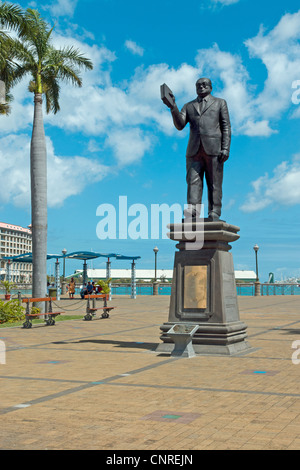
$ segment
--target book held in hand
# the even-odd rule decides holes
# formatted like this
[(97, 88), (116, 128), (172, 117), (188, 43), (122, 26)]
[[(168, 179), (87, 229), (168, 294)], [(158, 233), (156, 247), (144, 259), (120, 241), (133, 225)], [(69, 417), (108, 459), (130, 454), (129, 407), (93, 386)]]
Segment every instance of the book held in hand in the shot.
[(161, 92), (161, 98), (162, 100), (167, 106), (172, 107), (175, 105), (175, 99), (173, 93), (168, 86), (164, 83), (160, 88)]

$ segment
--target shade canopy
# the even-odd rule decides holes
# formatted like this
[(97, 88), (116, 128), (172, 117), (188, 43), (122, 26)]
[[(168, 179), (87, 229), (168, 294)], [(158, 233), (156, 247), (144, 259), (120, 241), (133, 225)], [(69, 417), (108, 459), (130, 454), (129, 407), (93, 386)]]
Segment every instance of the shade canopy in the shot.
[[(26, 263), (32, 263), (32, 253), (23, 253), (25, 254), (16, 255), (14, 256), (4, 257), (1, 259), (15, 262)], [(47, 256), (47, 260), (61, 257), (60, 255), (52, 254), (48, 254)]]
[(84, 251), (80, 252), (74, 252), (60, 257), (81, 260), (95, 259), (101, 257), (110, 258), (114, 258), (118, 260), (123, 260), (140, 259), (140, 256), (126, 256), (116, 253), (105, 253), (91, 252)]
[(116, 255), (116, 259), (119, 260), (134, 260), (142, 258), (139, 256), (128, 256), (120, 255)]
[[(86, 251), (80, 251), (67, 254), (64, 255), (60, 254), (47, 254), (47, 260), (52, 259), (65, 258), (77, 260), (88, 260), (95, 259), (101, 257), (110, 258), (114, 258), (118, 260), (133, 260), (140, 259), (140, 256), (127, 256), (119, 254), (113, 253), (102, 253)], [(32, 263), (32, 253), (26, 253), (18, 255), (1, 258), (4, 260), (8, 260), (13, 262), (17, 262)]]
[(112, 253), (104, 254), (95, 252), (83, 251), (77, 251), (79, 252), (75, 252), (63, 255), (62, 258), (65, 258), (79, 260), (84, 260), (95, 259), (99, 257), (107, 257), (105, 258), (116, 256), (116, 255)]

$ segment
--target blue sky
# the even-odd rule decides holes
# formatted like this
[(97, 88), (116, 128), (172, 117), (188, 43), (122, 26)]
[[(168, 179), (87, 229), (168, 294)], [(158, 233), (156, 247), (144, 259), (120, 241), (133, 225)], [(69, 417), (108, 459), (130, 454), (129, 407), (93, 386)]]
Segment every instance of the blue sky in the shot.
[[(232, 141), (230, 159), (225, 163), (222, 219), (240, 227), (240, 238), (232, 247), (235, 269), (255, 270), (254, 243), (259, 245), (259, 272), (261, 281), (267, 281), (269, 271), (279, 280), (288, 276), (300, 276), (299, 232), (300, 172), (299, 94), (300, 86), (300, 4), (294, 0), (287, 0), (283, 3), (260, 0), (186, 0), (155, 0), (145, 3), (135, 0), (56, 0), (34, 2), (20, 1), (22, 7), (36, 7), (51, 24), (56, 24), (52, 39), (57, 47), (72, 43), (93, 61), (95, 70), (83, 74), (83, 85), (81, 89), (63, 85), (61, 89), (61, 111), (56, 115), (44, 115), (48, 157), (48, 252), (91, 250), (141, 256), (136, 268), (154, 268), (154, 246), (159, 247), (158, 268), (172, 269), (176, 243), (165, 239), (98, 239), (96, 231), (100, 218), (96, 213), (101, 204), (112, 204), (118, 212), (119, 196), (126, 196), (128, 205), (141, 204), (150, 210), (151, 204), (186, 204), (185, 155), (189, 129), (179, 132), (173, 126), (170, 113), (160, 99), (160, 85), (165, 82), (173, 90), (179, 108), (195, 97), (195, 81), (202, 76), (209, 76), (213, 83), (213, 95), (227, 99), (232, 125)], [(30, 223), (29, 150), (33, 110), (32, 95), (28, 92), (26, 80), (13, 89), (14, 99), (11, 116), (1, 118), (0, 137), (0, 162), (2, 174), (0, 192), (0, 221), (26, 226)], [(82, 265), (68, 260), (66, 268), (68, 274)], [(113, 262), (112, 267), (129, 268), (128, 261)], [(105, 259), (93, 261), (93, 267), (104, 267)]]

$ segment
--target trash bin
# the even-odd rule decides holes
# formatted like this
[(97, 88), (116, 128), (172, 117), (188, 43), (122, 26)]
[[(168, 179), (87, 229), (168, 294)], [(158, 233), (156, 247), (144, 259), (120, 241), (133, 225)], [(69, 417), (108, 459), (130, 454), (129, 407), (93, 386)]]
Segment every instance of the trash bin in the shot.
[(49, 290), (49, 297), (55, 297), (56, 299), (57, 295), (57, 289), (53, 287), (50, 287)]

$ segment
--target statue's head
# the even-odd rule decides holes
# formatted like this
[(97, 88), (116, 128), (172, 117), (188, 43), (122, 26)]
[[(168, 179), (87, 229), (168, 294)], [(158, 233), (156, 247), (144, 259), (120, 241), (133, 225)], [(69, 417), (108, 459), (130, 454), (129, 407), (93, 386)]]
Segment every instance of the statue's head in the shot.
[(202, 98), (210, 94), (212, 90), (212, 84), (210, 79), (208, 78), (201, 78), (197, 80), (196, 85), (196, 91), (199, 97), (200, 96)]

